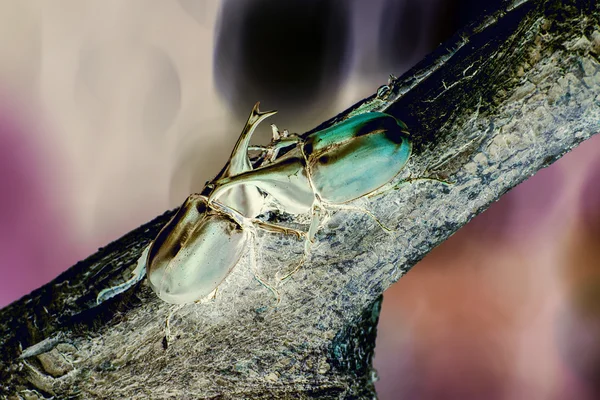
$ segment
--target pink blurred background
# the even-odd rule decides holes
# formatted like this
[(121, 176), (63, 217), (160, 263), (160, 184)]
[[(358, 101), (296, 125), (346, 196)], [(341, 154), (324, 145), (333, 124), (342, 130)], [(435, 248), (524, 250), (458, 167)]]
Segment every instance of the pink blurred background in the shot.
[[(189, 193), (197, 190), (222, 167), (254, 101), (261, 100), (264, 109), (278, 108), (281, 112), (272, 120), (280, 126), (301, 133), (371, 93), (393, 73), (398, 76), (483, 10), (481, 3), (473, 0), (286, 0), (182, 0), (169, 2), (64, 0), (52, 2), (0, 0), (0, 213), (0, 307), (46, 283), (97, 248), (180, 203)], [(600, 399), (600, 138), (594, 138), (515, 189), (426, 257), (417, 267), (386, 292), (379, 328), (375, 364), (381, 378), (376, 386), (382, 399)], [(265, 127), (258, 139), (265, 141), (269, 132)]]

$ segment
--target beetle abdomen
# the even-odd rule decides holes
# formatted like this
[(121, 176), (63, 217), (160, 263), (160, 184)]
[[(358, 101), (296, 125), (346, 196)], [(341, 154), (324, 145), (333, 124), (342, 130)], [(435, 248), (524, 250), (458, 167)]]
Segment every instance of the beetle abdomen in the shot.
[(369, 113), (354, 117), (337, 125), (309, 136), (303, 150), (308, 160), (309, 173), (315, 190), (326, 202), (341, 204), (369, 194), (390, 181), (400, 172), (410, 157), (412, 147), (407, 135), (406, 126), (392, 116), (381, 113)]

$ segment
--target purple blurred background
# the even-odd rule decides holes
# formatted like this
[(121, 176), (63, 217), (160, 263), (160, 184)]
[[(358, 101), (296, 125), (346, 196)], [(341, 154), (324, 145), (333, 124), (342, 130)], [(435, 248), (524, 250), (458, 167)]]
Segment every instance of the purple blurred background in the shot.
[[(0, 5), (0, 217), (0, 307), (46, 283), (80, 259), (165, 210), (177, 206), (191, 192), (196, 191), (222, 167), (254, 101), (261, 100), (263, 108), (281, 110), (272, 122), (296, 132), (303, 132), (373, 92), (392, 73), (400, 75), (485, 9), (480, 1), (451, 0), (183, 0), (167, 2), (63, 0), (59, 3), (1, 0)], [(379, 328), (375, 365), (381, 378), (377, 385), (381, 399), (600, 399), (600, 138), (594, 138), (515, 189), (432, 252), (417, 267), (386, 292)], [(266, 125), (257, 138), (264, 143), (270, 134)], [(488, 1), (485, 6), (492, 9), (497, 1)]]

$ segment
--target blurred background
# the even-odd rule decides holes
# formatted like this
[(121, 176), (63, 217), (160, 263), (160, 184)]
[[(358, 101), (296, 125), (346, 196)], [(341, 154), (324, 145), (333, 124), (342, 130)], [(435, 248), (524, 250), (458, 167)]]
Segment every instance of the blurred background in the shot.
[[(296, 133), (305, 131), (372, 93), (392, 73), (399, 76), (456, 31), (499, 1), (453, 0), (180, 0), (150, 2), (142, 0), (62, 0), (53, 2), (0, 0), (0, 289), (1, 307), (47, 282), (95, 250), (168, 209), (178, 206), (189, 193), (197, 191), (222, 168), (254, 102), (260, 99), (263, 109), (281, 110), (271, 121)], [(435, 250), (385, 294), (374, 361), (380, 377), (377, 388), (382, 399), (600, 399), (600, 140), (597, 136), (512, 191)], [(270, 133), (266, 123), (256, 141), (266, 142)]]

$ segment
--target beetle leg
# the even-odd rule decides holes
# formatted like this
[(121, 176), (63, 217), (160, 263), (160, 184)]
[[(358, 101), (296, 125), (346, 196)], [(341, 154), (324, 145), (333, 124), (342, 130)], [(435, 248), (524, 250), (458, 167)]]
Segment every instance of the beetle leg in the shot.
[(252, 223), (256, 226), (266, 231), (273, 233), (294, 234), (299, 240), (302, 236), (306, 236), (306, 233), (300, 230), (290, 228), (275, 224), (262, 221), (258, 219), (251, 219)]
[(284, 281), (286, 280), (296, 273), (302, 266), (306, 260), (307, 258), (306, 248), (305, 246), (305, 251), (300, 261), (293, 270), (282, 277), (278, 279), (280, 279), (280, 281)]
[(363, 213), (367, 215), (373, 219), (380, 227), (380, 228), (389, 233), (395, 232), (397, 230), (386, 226), (370, 211), (366, 209), (361, 207), (353, 206), (346, 204), (327, 204), (327, 207), (343, 210), (358, 211)]
[(396, 184), (391, 182), (389, 182), (372, 192), (365, 197), (369, 198), (376, 197), (395, 189)]
[(267, 154), (260, 166), (266, 165), (275, 162), (278, 157), (281, 150), (289, 147), (297, 145), (301, 140), (298, 136), (293, 135), (293, 136), (288, 133), (276, 142), (272, 142), (268, 147)]
[(275, 303), (274, 308), (280, 303), (281, 298), (279, 292), (272, 286), (265, 282), (260, 276), (258, 272), (257, 259), (257, 246), (256, 233), (254, 230), (251, 234), (251, 240), (252, 244), (251, 245), (251, 264), (254, 277), (260, 284), (266, 288), (272, 293), (275, 298)]
[(307, 240), (305, 243), (305, 253), (308, 248), (309, 243), (314, 243), (316, 234), (322, 225), (329, 216), (328, 212), (318, 203), (321, 203), (317, 200), (312, 208), (311, 222), (307, 236)]
[(453, 182), (452, 182), (432, 177), (416, 177), (414, 178), (410, 177), (401, 181), (394, 185), (392, 189), (394, 190), (398, 190), (403, 185), (412, 183), (416, 181), (429, 181), (441, 183), (447, 186), (453, 185), (455, 183)]
[(450, 185), (454, 184), (454, 182), (447, 181), (440, 179), (432, 177), (418, 177), (414, 178), (411, 177), (404, 179), (397, 183), (389, 183), (385, 185), (373, 192), (368, 195), (367, 198), (371, 198), (376, 197), (393, 190), (398, 190), (406, 184), (412, 183), (416, 181), (431, 181), (441, 183), (449, 186)]
[(167, 347), (172, 341), (174, 337), (171, 333), (170, 321), (173, 315), (187, 304), (181, 304), (171, 308), (171, 310), (168, 315), (165, 322), (165, 335), (164, 339)]
[(267, 146), (259, 145), (251, 145), (246, 149), (249, 151), (266, 152), (268, 151), (268, 147)]
[(309, 230), (306, 234), (306, 238), (304, 244), (304, 248), (303, 255), (300, 261), (292, 271), (283, 276), (280, 280), (282, 281), (286, 280), (297, 272), (302, 266), (308, 257), (311, 245), (314, 244), (316, 234), (329, 215), (326, 209), (320, 205), (320, 201), (316, 198), (312, 208), (312, 216), (310, 225)]
[(295, 268), (280, 279), (282, 281), (286, 280), (297, 272), (302, 266), (308, 257), (311, 245), (315, 242), (316, 233), (329, 217), (329, 214), (327, 208), (334, 208), (346, 210), (360, 211), (368, 215), (385, 231), (389, 233), (395, 231), (395, 229), (391, 229), (382, 224), (374, 214), (363, 208), (342, 204), (336, 204), (322, 203), (318, 195), (312, 208), (312, 215), (311, 224), (305, 240), (304, 251), (302, 258)]

